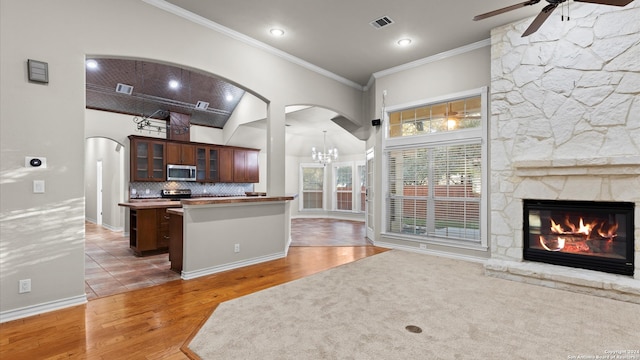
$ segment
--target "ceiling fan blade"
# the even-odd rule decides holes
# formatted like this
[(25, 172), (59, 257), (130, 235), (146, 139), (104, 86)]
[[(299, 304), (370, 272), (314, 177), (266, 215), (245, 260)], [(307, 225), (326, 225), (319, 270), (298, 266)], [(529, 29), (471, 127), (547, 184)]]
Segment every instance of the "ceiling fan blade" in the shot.
[(522, 36), (523, 37), (527, 36), (537, 31), (541, 26), (547, 19), (559, 4), (550, 4), (545, 6), (542, 10), (530, 25), (525, 31)]
[(590, 3), (606, 5), (619, 6), (625, 6), (634, 1), (632, 0), (576, 0), (574, 1), (581, 2)]
[[(475, 21), (481, 20), (490, 17), (510, 11), (523, 7), (532, 5), (536, 4), (541, 1), (539, 0), (531, 0), (503, 8), (475, 16), (473, 19)], [(617, 1), (621, 1), (623, 0), (619, 0)]]

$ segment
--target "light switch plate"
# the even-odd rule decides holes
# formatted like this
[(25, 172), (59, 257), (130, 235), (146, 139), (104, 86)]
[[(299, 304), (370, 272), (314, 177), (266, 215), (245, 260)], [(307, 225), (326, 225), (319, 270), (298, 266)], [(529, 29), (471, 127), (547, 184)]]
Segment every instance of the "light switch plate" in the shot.
[(45, 181), (43, 180), (34, 180), (33, 183), (33, 193), (44, 193), (45, 191)]

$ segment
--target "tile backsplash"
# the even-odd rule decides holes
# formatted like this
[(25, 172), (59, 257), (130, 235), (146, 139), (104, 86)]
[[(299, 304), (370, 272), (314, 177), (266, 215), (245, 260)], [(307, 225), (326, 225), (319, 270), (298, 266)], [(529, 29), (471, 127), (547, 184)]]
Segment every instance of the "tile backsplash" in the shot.
[(190, 189), (193, 196), (244, 196), (246, 192), (250, 192), (254, 191), (254, 184), (248, 183), (209, 183), (187, 182), (131, 182), (129, 186), (129, 199), (160, 198), (162, 189)]

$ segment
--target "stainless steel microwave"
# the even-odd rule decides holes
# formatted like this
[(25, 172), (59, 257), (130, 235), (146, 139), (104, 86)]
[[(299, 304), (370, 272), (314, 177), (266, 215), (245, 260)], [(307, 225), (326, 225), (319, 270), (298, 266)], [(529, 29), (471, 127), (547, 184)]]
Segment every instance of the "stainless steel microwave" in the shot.
[(196, 166), (188, 165), (178, 165), (169, 164), (167, 167), (167, 181), (196, 181)]

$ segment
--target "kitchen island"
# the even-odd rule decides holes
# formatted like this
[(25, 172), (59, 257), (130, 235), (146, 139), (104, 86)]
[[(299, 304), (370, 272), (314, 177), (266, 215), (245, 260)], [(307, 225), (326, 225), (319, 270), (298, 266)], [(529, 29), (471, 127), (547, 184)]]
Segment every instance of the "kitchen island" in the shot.
[[(290, 202), (297, 196), (260, 196), (258, 197), (222, 197), (182, 199), (182, 209), (166, 209), (171, 216), (182, 216), (182, 238), (181, 277), (186, 280), (228, 270), (285, 257), (290, 243)], [(171, 254), (172, 266), (174, 262), (180, 254)]]
[(132, 199), (127, 202), (120, 203), (117, 205), (129, 208), (130, 237), (130, 247), (136, 256), (142, 256), (160, 253), (167, 252), (169, 245), (169, 215), (165, 212), (169, 208), (177, 208), (181, 207), (180, 201), (175, 201), (160, 199), (150, 199), (142, 200)]

